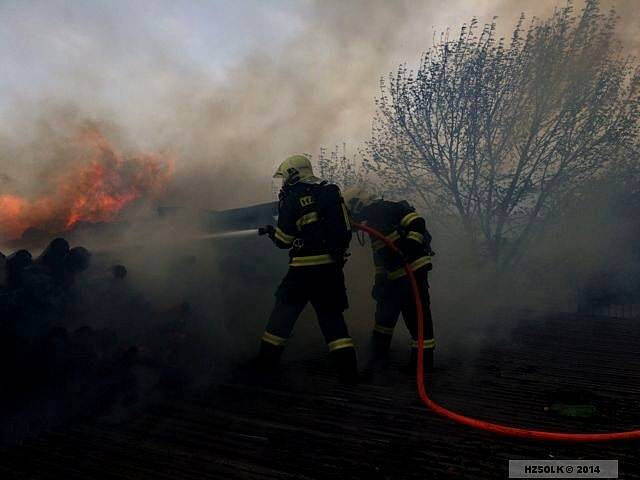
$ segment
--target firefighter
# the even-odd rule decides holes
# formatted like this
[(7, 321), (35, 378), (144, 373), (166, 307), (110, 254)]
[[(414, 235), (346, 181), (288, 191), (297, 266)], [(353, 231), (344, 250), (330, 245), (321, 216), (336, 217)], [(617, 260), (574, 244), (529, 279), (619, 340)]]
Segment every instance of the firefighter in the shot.
[(357, 363), (355, 349), (343, 317), (343, 312), (348, 306), (343, 270), (348, 247), (352, 235), (347, 211), (338, 187), (314, 176), (309, 159), (302, 155), (295, 155), (286, 159), (276, 171), (273, 178), (281, 178), (283, 183), (280, 193), (277, 227), (269, 226), (263, 229), (279, 248), (288, 249), (290, 258), (288, 272), (276, 291), (276, 302), (262, 338), (259, 359), (263, 368), (271, 369), (277, 366), (296, 321), (306, 304), (310, 302), (315, 311), (331, 357), (343, 383), (354, 383), (357, 379)]
[(402, 258), (393, 252), (380, 240), (372, 238), (373, 257), (376, 270), (375, 279), (371, 294), (376, 303), (375, 323), (372, 334), (372, 343), (374, 359), (383, 357), (389, 350), (394, 328), (401, 313), (413, 340), (408, 370), (414, 371), (417, 360), (417, 322), (414, 295), (403, 266), (405, 261), (409, 263), (417, 281), (424, 312), (424, 362), (426, 371), (433, 371), (434, 348), (435, 344), (429, 294), (428, 271), (432, 269), (431, 258), (431, 236), (426, 228), (425, 220), (415, 212), (414, 208), (406, 201), (394, 202), (376, 198), (365, 190), (358, 187), (352, 187), (344, 191), (344, 199), (352, 219), (357, 222), (362, 222), (379, 231), (392, 241), (402, 254)]

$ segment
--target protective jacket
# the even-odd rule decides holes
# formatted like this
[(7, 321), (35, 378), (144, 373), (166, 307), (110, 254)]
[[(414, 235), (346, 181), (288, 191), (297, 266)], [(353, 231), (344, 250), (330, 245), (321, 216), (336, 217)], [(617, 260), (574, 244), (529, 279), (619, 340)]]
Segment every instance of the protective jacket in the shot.
[(290, 267), (305, 267), (328, 264), (342, 261), (352, 235), (348, 215), (339, 188), (335, 185), (324, 182), (318, 183), (297, 182), (293, 185), (284, 187), (280, 194), (279, 215), (273, 241), (278, 247), (290, 249)]
[(261, 344), (260, 363), (264, 365), (275, 365), (279, 360), (297, 319), (307, 303), (311, 303), (315, 311), (330, 354), (342, 382), (354, 384), (357, 380), (357, 361), (355, 349), (342, 313), (349, 305), (344, 281), (343, 268), (345, 253), (352, 235), (348, 215), (340, 191), (337, 186), (308, 177), (291, 185), (286, 183), (280, 195), (278, 224), (276, 228), (271, 227), (270, 236), (278, 247), (290, 249), (290, 268), (276, 291), (276, 302), (264, 332)]
[[(425, 220), (416, 213), (414, 208), (406, 201), (395, 202), (380, 200), (372, 203), (363, 208), (361, 216), (366, 219), (367, 224), (384, 234), (401, 252), (413, 271), (423, 268), (427, 270), (431, 270), (431, 236), (426, 227)], [(381, 240), (372, 239), (372, 245), (374, 261), (376, 268), (376, 281), (387, 280), (396, 280), (406, 275), (403, 259), (394, 254)]]

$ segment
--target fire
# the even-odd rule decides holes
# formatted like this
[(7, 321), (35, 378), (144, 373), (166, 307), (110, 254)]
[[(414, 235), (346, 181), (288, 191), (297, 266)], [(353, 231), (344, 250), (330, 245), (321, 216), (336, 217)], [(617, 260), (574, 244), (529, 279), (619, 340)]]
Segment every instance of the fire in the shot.
[(71, 229), (79, 222), (106, 222), (114, 220), (122, 209), (140, 199), (154, 197), (161, 193), (169, 178), (172, 168), (171, 162), (161, 155), (141, 154), (126, 158), (110, 144), (97, 128), (88, 128), (82, 132), (78, 140), (80, 161), (56, 180), (50, 193), (39, 198), (29, 199), (14, 194), (0, 194), (0, 237), (11, 239), (19, 238), (26, 229), (32, 227), (52, 233), (56, 233)]

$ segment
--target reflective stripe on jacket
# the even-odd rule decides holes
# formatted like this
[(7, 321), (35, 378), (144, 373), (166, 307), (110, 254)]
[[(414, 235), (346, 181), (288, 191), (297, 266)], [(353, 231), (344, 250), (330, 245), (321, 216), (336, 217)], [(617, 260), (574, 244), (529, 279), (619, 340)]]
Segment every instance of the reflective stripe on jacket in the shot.
[[(337, 211), (345, 207), (339, 189), (336, 185), (323, 183), (308, 183), (300, 182), (287, 188), (286, 194), (282, 196), (278, 209), (279, 215), (275, 235), (274, 242), (278, 247), (290, 249), (290, 267), (304, 267), (327, 264), (336, 262), (335, 252), (331, 252), (326, 243), (326, 229), (332, 227), (342, 228), (350, 231), (349, 218), (344, 214), (330, 220), (321, 218), (320, 212), (326, 204), (318, 205), (318, 202), (334, 202)], [(344, 221), (344, 225), (327, 225), (328, 221), (339, 223)]]
[[(415, 212), (414, 208), (406, 201), (394, 202), (379, 200), (365, 207), (361, 212), (361, 216), (368, 225), (378, 230), (400, 250), (413, 271), (424, 267), (431, 268), (430, 246), (431, 236), (427, 230), (425, 220)], [(377, 275), (383, 275), (389, 280), (395, 280), (407, 274), (404, 268), (404, 260), (392, 252), (382, 240), (372, 239), (372, 246)]]

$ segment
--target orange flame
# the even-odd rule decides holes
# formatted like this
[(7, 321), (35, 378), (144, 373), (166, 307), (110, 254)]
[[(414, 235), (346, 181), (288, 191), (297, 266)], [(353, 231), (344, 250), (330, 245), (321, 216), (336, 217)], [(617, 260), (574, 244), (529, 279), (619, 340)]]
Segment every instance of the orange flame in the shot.
[(0, 237), (11, 239), (19, 238), (26, 229), (32, 227), (52, 233), (68, 230), (72, 228), (79, 222), (88, 222), (92, 223), (112, 221), (123, 208), (139, 199), (158, 195), (167, 183), (173, 166), (169, 160), (158, 155), (141, 154), (125, 159), (120, 152), (110, 146), (106, 138), (94, 127), (82, 132), (79, 145), (84, 148), (83, 161), (60, 178), (56, 183), (52, 193), (33, 200), (10, 194), (0, 194)]

